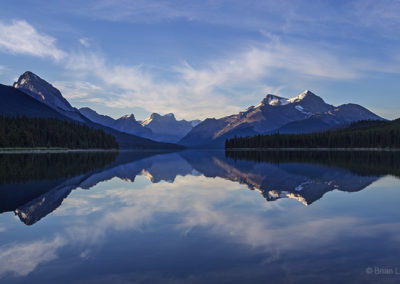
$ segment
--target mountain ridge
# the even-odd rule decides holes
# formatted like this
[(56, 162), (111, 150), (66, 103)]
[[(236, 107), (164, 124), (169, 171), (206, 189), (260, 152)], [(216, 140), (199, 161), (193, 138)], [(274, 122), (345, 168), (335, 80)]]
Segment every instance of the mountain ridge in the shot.
[(263, 99), (259, 105), (250, 107), (245, 111), (218, 119), (211, 120), (207, 120), (207, 131), (204, 131), (206, 120), (195, 127), (183, 138), (178, 142), (188, 147), (215, 147), (219, 148), (223, 147), (225, 140), (236, 136), (249, 136), (279, 132), (293, 133), (291, 132), (307, 133), (315, 131), (321, 131), (361, 120), (382, 120), (382, 118), (376, 115), (360, 105), (354, 104), (344, 104), (336, 107), (327, 103), (320, 97), (307, 90), (290, 99), (274, 95), (269, 94)]
[(213, 147), (222, 148), (225, 140), (237, 136), (249, 136), (261, 134), (282, 133), (303, 133), (318, 132), (343, 126), (359, 120), (381, 120), (383, 119), (362, 106), (355, 104), (343, 104), (339, 106), (334, 106), (327, 103), (320, 97), (307, 89), (293, 98), (287, 98), (271, 94), (267, 94), (257, 106), (251, 106), (241, 112), (220, 118), (207, 119), (203, 121), (195, 120), (189, 121), (176, 119), (172, 112), (164, 115), (153, 113), (143, 121), (137, 120), (133, 114), (125, 115), (117, 119), (101, 114), (87, 107), (79, 109), (73, 108), (56, 88), (32, 72), (28, 71), (22, 74), (12, 86), (46, 105), (66, 117), (87, 124), (93, 123), (99, 127), (107, 127), (119, 132), (161, 142), (176, 143), (189, 147)]
[(193, 129), (194, 125), (196, 126), (201, 121), (197, 120), (193, 120), (189, 121), (185, 120), (177, 120), (174, 114), (170, 113), (163, 115), (156, 113), (152, 113), (148, 118), (140, 122), (142, 126), (151, 130), (153, 135), (150, 137), (157, 141), (165, 141), (175, 143), (177, 142)]
[(94, 122), (114, 129), (123, 132), (147, 138), (150, 138), (152, 135), (152, 131), (149, 129), (143, 127), (135, 118), (133, 114), (129, 115), (125, 115), (117, 119), (112, 118), (112, 117), (100, 114), (88, 107), (84, 107), (79, 109), (79, 110), (85, 117)]
[(77, 109), (72, 107), (66, 99), (62, 96), (61, 92), (49, 83), (30, 71), (27, 71), (19, 77), (18, 81), (11, 86), (0, 85), (0, 96), (2, 99), (2, 103), (0, 107), (0, 113), (4, 115), (16, 116), (39, 117), (50, 117), (68, 121), (72, 121), (83, 124), (96, 129), (101, 129), (108, 134), (114, 135), (121, 149), (158, 149), (162, 148), (169, 149), (183, 149), (184, 147), (175, 144), (159, 142), (149, 139), (118, 131), (109, 127), (93, 122), (81, 114)]

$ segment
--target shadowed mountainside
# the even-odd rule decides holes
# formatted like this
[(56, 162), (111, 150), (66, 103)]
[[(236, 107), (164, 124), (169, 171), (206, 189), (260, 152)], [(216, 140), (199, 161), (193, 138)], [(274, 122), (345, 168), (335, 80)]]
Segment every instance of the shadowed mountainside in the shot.
[(13, 87), (2, 85), (0, 83), (0, 99), (2, 102), (0, 105), (0, 114), (7, 116), (22, 116), (31, 117), (54, 118), (70, 122), (73, 121), (84, 124), (95, 129), (102, 129), (105, 133), (113, 135), (116, 139), (121, 149), (184, 149), (184, 147), (174, 144), (157, 142), (152, 140), (120, 132), (110, 128), (95, 123), (78, 113), (79, 114), (74, 113), (74, 118), (77, 114), (81, 119), (74, 119), (66, 116), (64, 111), (61, 113), (57, 111), (53, 108), (29, 95)]

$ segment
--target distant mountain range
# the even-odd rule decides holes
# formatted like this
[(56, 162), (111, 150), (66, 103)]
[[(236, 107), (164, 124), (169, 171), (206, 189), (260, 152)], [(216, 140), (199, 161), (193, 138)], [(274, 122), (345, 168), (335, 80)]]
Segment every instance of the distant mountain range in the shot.
[(190, 121), (182, 120), (177, 121), (173, 113), (170, 113), (162, 116), (162, 115), (156, 113), (152, 113), (150, 117), (142, 121), (141, 125), (146, 128), (151, 129), (153, 135), (149, 137), (157, 141), (177, 142), (185, 136), (197, 125), (202, 121), (199, 120), (194, 120)]
[(31, 72), (25, 72), (12, 87), (0, 84), (0, 114), (15, 116), (40, 117), (55, 118), (68, 121), (73, 121), (84, 124), (96, 129), (101, 129), (107, 133), (113, 135), (116, 139), (120, 148), (125, 149), (182, 149), (183, 147), (175, 144), (158, 142), (145, 138), (119, 131), (104, 125), (92, 121), (87, 118), (77, 109), (72, 107), (62, 95), (60, 91), (47, 82)]
[(99, 114), (95, 111), (87, 107), (81, 108), (78, 110), (86, 117), (92, 121), (99, 124), (115, 129), (119, 131), (124, 132), (135, 135), (144, 137), (148, 137), (152, 136), (152, 130), (145, 128), (138, 122), (136, 120), (133, 114), (123, 116), (118, 119), (114, 119), (108, 116)]
[(259, 134), (278, 133), (306, 133), (323, 131), (337, 127), (342, 127), (356, 121), (365, 120), (384, 120), (360, 105), (352, 104), (346, 104), (336, 107), (326, 103), (319, 97), (310, 91), (306, 90), (298, 96), (290, 99), (284, 98), (269, 94), (263, 100), (259, 105), (250, 107), (245, 111), (218, 119), (207, 119), (192, 129), (179, 143), (186, 146), (193, 147), (222, 147), (226, 139), (236, 136), (251, 136)]
[(323, 99), (308, 90), (293, 98), (289, 99), (269, 94), (256, 106), (251, 106), (244, 111), (218, 119), (214, 118), (208, 118), (203, 121), (197, 120), (188, 121), (184, 120), (176, 120), (175, 115), (171, 113), (164, 115), (154, 113), (148, 118), (142, 121), (136, 120), (134, 114), (126, 115), (117, 119), (101, 114), (89, 108), (76, 109), (63, 97), (60, 91), (38, 76), (31, 72), (26, 72), (13, 84), (13, 88), (1, 85), (0, 90), (3, 103), (0, 107), (1, 114), (53, 117), (71, 120), (86, 124), (92, 127), (104, 129), (108, 133), (118, 136), (117, 140), (125, 148), (171, 147), (171, 144), (156, 144), (160, 142), (176, 143), (188, 147), (207, 148), (211, 147), (222, 148), (226, 139), (238, 136), (251, 136), (259, 134), (282, 133), (303, 133), (318, 132), (330, 129), (345, 127), (351, 123), (362, 120), (384, 120), (360, 105), (352, 104), (344, 104), (337, 107), (326, 103)]
[(127, 115), (123, 116), (118, 119), (114, 119), (111, 117), (99, 114), (95, 111), (87, 107), (79, 109), (82, 114), (92, 121), (115, 129), (124, 132), (152, 139), (158, 141), (176, 143), (186, 135), (195, 126), (201, 122), (200, 120), (187, 121), (185, 120), (176, 120), (174, 114), (170, 113), (165, 115), (161, 115), (157, 113), (153, 113), (150, 117), (142, 121), (136, 121), (134, 114)]

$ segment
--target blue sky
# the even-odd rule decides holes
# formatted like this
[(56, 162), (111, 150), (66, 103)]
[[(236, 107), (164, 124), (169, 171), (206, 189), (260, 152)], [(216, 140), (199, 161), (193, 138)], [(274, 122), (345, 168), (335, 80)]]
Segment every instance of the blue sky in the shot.
[(75, 107), (89, 106), (101, 113), (117, 117), (133, 112), (138, 119), (143, 119), (152, 112), (166, 113), (173, 112), (178, 118), (193, 119), (228, 115), (258, 104), (268, 92), (291, 98), (308, 88), (327, 102), (336, 105), (350, 102), (359, 103), (386, 118), (399, 118), (400, 97), (400, 0), (376, 1), (365, 0), (357, 1), (252, 1), (205, 0), (201, 1), (105, 0), (65, 1), (20, 0), (3, 2), (0, 14), (0, 83), (11, 85), (25, 70), (30, 70), (55, 85)]

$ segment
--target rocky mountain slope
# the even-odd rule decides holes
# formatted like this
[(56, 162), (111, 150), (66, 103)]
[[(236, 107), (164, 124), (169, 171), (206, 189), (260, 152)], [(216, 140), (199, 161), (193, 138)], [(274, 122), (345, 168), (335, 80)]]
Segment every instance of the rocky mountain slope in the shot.
[(190, 121), (182, 120), (176, 120), (176, 119), (173, 113), (162, 115), (156, 113), (152, 113), (150, 117), (142, 121), (141, 120), (141, 125), (146, 128), (151, 130), (152, 134), (151, 138), (157, 141), (162, 141), (175, 143), (181, 139), (188, 133), (201, 121), (197, 120)]
[(207, 119), (192, 129), (179, 143), (191, 147), (222, 147), (224, 143), (225, 139), (237, 136), (248, 136), (278, 132), (293, 133), (306, 133), (325, 130), (361, 120), (376, 120), (383, 119), (361, 106), (354, 104), (347, 104), (336, 107), (326, 103), (322, 98), (307, 90), (296, 97), (289, 99), (268, 94), (259, 105), (250, 107), (246, 110), (237, 114), (217, 119)]
[(84, 119), (76, 108), (72, 107), (68, 101), (62, 96), (61, 92), (49, 83), (30, 71), (26, 71), (26, 72), (22, 74), (16, 82), (14, 82), (13, 87), (21, 91), (43, 103), (55, 110), (61, 114), (74, 120), (84, 122)]
[(83, 115), (89, 119), (94, 122), (117, 130), (123, 132), (143, 137), (151, 138), (153, 132), (149, 129), (142, 126), (135, 118), (133, 114), (123, 116), (118, 119), (114, 119), (108, 116), (99, 114), (95, 111), (87, 107), (83, 108), (78, 109)]
[(116, 130), (111, 128), (94, 122), (88, 119), (80, 113), (77, 109), (72, 107), (66, 99), (62, 95), (60, 91), (47, 82), (31, 72), (28, 71), (19, 77), (18, 81), (12, 87), (3, 85), (0, 85), (0, 96), (2, 103), (0, 106), (0, 114), (16, 116), (14, 115), (33, 117), (51, 117), (69, 121), (73, 121), (84, 124), (97, 129), (102, 129), (107, 133), (113, 135), (117, 140), (120, 148), (127, 149), (180, 149), (183, 147), (169, 143), (161, 143), (148, 139), (140, 137)]

